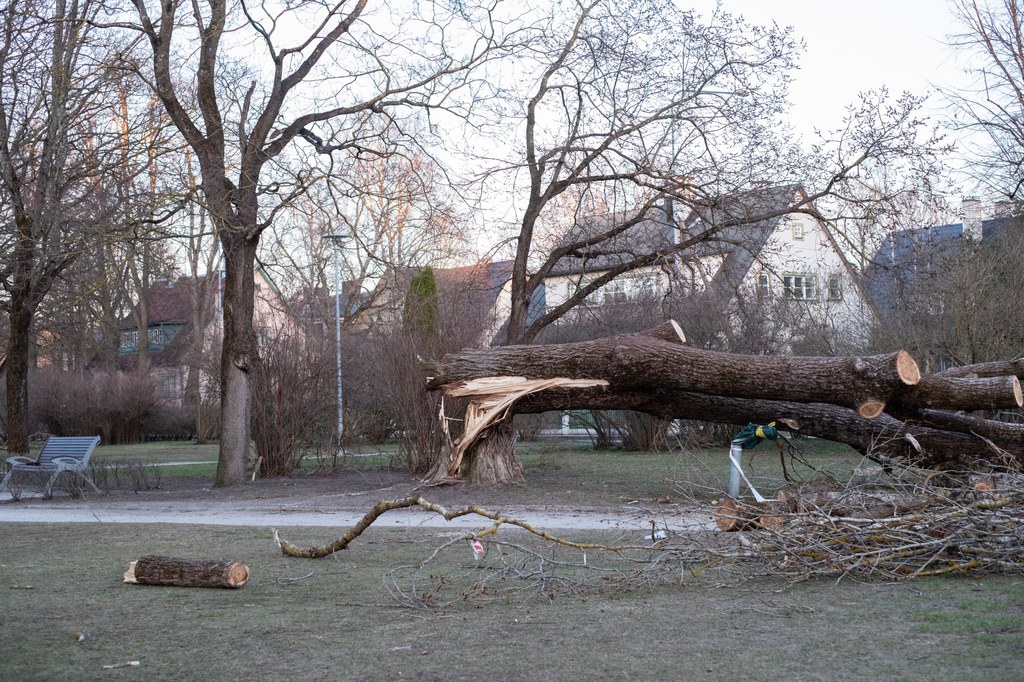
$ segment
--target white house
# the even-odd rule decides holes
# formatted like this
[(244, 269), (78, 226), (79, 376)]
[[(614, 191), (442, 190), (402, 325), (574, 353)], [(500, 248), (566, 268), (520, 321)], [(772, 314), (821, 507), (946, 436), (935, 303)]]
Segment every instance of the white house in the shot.
[[(669, 206), (651, 210), (647, 217), (609, 242), (576, 251), (564, 258), (545, 280), (545, 299), (548, 310), (557, 307), (577, 290), (618, 265), (648, 255), (650, 264), (615, 278), (589, 297), (581, 313), (649, 298), (687, 303), (694, 319), (680, 321), (684, 328), (717, 315), (722, 347), (737, 346), (727, 341), (743, 335), (751, 316), (771, 316), (782, 330), (772, 352), (791, 352), (813, 347), (824, 353), (840, 344), (846, 350), (866, 344), (873, 315), (856, 273), (827, 228), (816, 217), (794, 210), (808, 199), (798, 184), (754, 190), (710, 205), (696, 204), (684, 212)], [(610, 224), (609, 219), (597, 216), (573, 226), (562, 243), (576, 242)], [(684, 248), (686, 240), (701, 235), (709, 237)], [(831, 337), (824, 347), (812, 341)]]

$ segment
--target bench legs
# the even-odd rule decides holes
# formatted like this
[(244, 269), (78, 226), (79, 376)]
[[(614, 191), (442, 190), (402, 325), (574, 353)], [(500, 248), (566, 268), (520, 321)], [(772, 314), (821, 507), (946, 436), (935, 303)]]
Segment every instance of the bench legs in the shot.
[(58, 469), (54, 471), (51, 469), (46, 469), (22, 467), (14, 467), (9, 470), (0, 483), (0, 491), (6, 490), (10, 491), (10, 483), (13, 476), (17, 473), (25, 473), (37, 475), (49, 474), (47, 481), (42, 489), (44, 496), (48, 498), (52, 496), (52, 488), (59, 478), (61, 474), (65, 473), (80, 477), (97, 494), (102, 493), (96, 485), (84, 472), (65, 468)]

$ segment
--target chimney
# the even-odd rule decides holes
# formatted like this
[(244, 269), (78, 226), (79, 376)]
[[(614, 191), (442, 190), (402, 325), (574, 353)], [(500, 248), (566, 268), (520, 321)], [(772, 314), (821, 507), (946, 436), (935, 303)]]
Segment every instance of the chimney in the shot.
[(979, 242), (982, 237), (982, 203), (979, 199), (972, 197), (964, 197), (962, 201), (963, 225), (963, 236)]
[(1013, 202), (1004, 200), (994, 202), (993, 211), (993, 218), (1007, 218), (1012, 217), (1013, 209)]

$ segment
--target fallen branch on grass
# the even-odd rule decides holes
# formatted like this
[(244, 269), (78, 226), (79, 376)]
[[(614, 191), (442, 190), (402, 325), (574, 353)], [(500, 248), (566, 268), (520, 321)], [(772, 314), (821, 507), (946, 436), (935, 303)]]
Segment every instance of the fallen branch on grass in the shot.
[[(784, 503), (748, 504), (737, 502), (719, 508), (719, 529), (725, 513), (732, 514), (744, 532), (729, 533), (705, 529), (684, 533), (655, 534), (653, 529), (626, 531), (607, 543), (579, 542), (551, 534), (528, 523), (473, 505), (451, 510), (418, 497), (378, 502), (361, 520), (332, 543), (304, 548), (291, 544), (274, 529), (274, 538), (284, 555), (317, 559), (345, 549), (387, 511), (417, 507), (451, 520), (472, 514), (490, 520), (488, 527), (447, 540), (420, 563), (396, 567), (385, 574), (385, 584), (395, 598), (415, 607), (442, 608), (458, 602), (580, 595), (700, 582), (713, 585), (736, 584), (753, 577), (771, 575), (793, 582), (819, 577), (879, 577), (901, 579), (946, 573), (1024, 573), (1024, 485), (1017, 474), (975, 487), (943, 488), (926, 483), (906, 488), (871, 489), (845, 488), (834, 481), (824, 488), (806, 484), (783, 491)], [(499, 528), (506, 525), (526, 531), (527, 535), (498, 537)], [(472, 554), (466, 553), (465, 541), (470, 540)], [(493, 551), (478, 551), (481, 542)]]
[(502, 525), (513, 525), (550, 542), (577, 549), (594, 549), (620, 553), (625, 547), (607, 545), (579, 543), (555, 536), (534, 527), (529, 523), (493, 512), (472, 504), (459, 509), (449, 510), (442, 506), (419, 497), (410, 497), (399, 500), (387, 500), (379, 502), (352, 527), (332, 543), (304, 548), (299, 547), (282, 538), (276, 528), (272, 530), (275, 541), (285, 555), (303, 558), (321, 558), (345, 549), (384, 513), (392, 510), (416, 507), (435, 513), (450, 521), (467, 515), (476, 515), (492, 520), (494, 523), (486, 529), (466, 535), (467, 539), (479, 539), (494, 535)]

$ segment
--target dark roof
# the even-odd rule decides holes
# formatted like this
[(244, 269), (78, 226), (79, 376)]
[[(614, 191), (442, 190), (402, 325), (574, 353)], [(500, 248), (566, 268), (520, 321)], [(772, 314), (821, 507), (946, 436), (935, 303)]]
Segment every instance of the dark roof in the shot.
[[(146, 359), (155, 366), (168, 366), (176, 364), (187, 350), (190, 334), (193, 327), (191, 297), (193, 291), (205, 281), (205, 275), (197, 278), (181, 277), (174, 281), (163, 279), (155, 281), (149, 289), (149, 328), (181, 325), (176, 334), (161, 349), (151, 349)], [(211, 287), (207, 293), (211, 301), (204, 311), (203, 326), (212, 321), (217, 312), (214, 302), (217, 296), (216, 287)], [(130, 331), (136, 329), (135, 317), (138, 303), (135, 311), (123, 318), (120, 326), (123, 331)], [(123, 364), (130, 364), (134, 362), (134, 354), (120, 354), (119, 361)]]
[[(886, 237), (872, 258), (864, 274), (865, 289), (881, 313), (891, 312), (895, 306), (897, 297), (902, 288), (912, 282), (941, 272), (948, 261), (961, 253), (964, 241), (964, 223), (949, 224), (896, 231)], [(997, 239), (1022, 226), (1022, 217), (1001, 217), (981, 221), (981, 238), (983, 243)]]
[[(789, 212), (801, 187), (795, 183), (781, 186), (755, 189), (741, 194), (687, 207), (685, 218), (679, 223), (678, 212), (671, 205), (649, 209), (646, 217), (613, 238), (591, 247), (580, 249), (560, 259), (550, 274), (563, 275), (605, 271), (639, 257), (670, 251), (681, 241), (715, 228), (719, 229), (713, 236), (678, 254), (665, 256), (664, 262), (718, 254), (726, 257), (715, 281), (725, 285), (742, 279), (781, 221)], [(632, 218), (628, 213), (611, 216), (593, 216), (576, 222), (560, 242), (560, 246), (568, 246), (598, 235), (607, 230)]]

